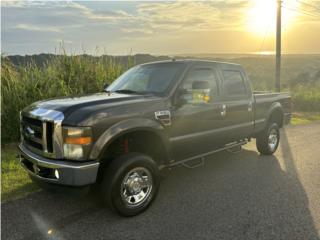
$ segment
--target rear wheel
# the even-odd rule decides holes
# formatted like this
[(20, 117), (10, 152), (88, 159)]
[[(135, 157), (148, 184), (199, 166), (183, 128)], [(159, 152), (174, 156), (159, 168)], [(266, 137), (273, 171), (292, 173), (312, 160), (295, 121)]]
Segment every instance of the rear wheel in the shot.
[(270, 124), (269, 124), (267, 128), (258, 135), (256, 141), (256, 145), (259, 152), (263, 155), (270, 155), (274, 153), (277, 149), (279, 144), (280, 136), (279, 128), (278, 124), (274, 123)]
[(158, 169), (156, 163), (148, 156), (138, 153), (129, 153), (115, 159), (108, 165), (103, 174), (103, 178), (100, 190), (104, 200), (112, 209), (125, 216), (135, 216), (148, 208), (158, 192), (159, 184)]

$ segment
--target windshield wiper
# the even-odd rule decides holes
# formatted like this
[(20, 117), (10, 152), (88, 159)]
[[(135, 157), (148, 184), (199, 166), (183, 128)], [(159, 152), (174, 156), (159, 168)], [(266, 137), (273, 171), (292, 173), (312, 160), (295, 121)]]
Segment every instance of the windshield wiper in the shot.
[(117, 93), (132, 94), (139, 94), (139, 92), (133, 90), (127, 89), (121, 89), (119, 90), (113, 91)]
[(156, 95), (160, 94), (158, 92), (150, 91), (136, 91), (128, 89), (121, 89), (119, 90), (113, 91), (117, 93), (132, 94), (147, 95)]

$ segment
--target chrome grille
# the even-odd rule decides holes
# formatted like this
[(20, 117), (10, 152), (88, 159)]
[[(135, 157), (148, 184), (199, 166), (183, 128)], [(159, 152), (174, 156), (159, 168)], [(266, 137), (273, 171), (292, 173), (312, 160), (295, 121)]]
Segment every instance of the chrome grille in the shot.
[(44, 121), (37, 119), (23, 116), (21, 122), (22, 136), (27, 145), (42, 151), (46, 153), (53, 153), (53, 128), (54, 126), (52, 122)]
[(63, 157), (63, 150), (62, 131), (61, 127), (62, 121), (64, 117), (63, 113), (58, 111), (41, 108), (36, 108), (29, 111), (22, 111), (20, 116), (21, 122), (21, 134), (23, 143), (31, 150), (41, 155), (52, 158), (58, 159)]
[(44, 150), (43, 137), (44, 130), (43, 128), (43, 124), (41, 120), (31, 118), (23, 116), (21, 121), (21, 125), (22, 133), (23, 138), (27, 144), (35, 148), (40, 150)]

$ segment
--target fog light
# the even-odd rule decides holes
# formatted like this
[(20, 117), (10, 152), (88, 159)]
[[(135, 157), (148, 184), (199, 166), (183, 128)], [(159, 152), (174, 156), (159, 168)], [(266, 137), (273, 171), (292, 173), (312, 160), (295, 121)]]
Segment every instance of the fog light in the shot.
[(54, 174), (57, 180), (58, 178), (59, 180), (59, 171), (56, 169), (54, 172)]
[(75, 160), (80, 159), (83, 157), (83, 146), (81, 145), (68, 144), (64, 144), (64, 157), (67, 159)]

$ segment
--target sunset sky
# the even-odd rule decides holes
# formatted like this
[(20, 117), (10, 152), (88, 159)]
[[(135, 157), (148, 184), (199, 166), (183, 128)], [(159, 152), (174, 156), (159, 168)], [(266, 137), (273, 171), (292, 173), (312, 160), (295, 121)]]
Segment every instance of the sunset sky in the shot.
[[(18, 1), (2, 1), (1, 12), (1, 51), (5, 54), (21, 54), (50, 53), (59, 52), (59, 44), (63, 41), (66, 50), (70, 53), (111, 54), (148, 53), (158, 55), (198, 53), (249, 53), (274, 51), (276, 0), (234, 0), (224, 1), (216, 0), (214, 1), (183, 1), (159, 2), (143, 1), (139, 2), (81, 1), (46, 1), (42, 2)], [(320, 0), (283, 0), (283, 53), (320, 53)]]

